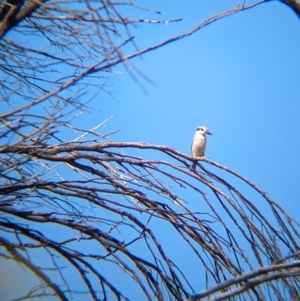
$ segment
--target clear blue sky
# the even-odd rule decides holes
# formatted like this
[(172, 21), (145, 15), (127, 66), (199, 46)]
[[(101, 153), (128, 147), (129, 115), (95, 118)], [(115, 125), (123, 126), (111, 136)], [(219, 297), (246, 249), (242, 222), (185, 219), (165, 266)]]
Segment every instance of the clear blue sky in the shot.
[[(207, 157), (241, 173), (259, 186), (287, 210), (292, 217), (298, 219), (299, 215), (300, 143), (298, 139), (300, 135), (300, 75), (300, 21), (293, 11), (277, 1), (272, 1), (247, 11), (239, 13), (216, 22), (186, 38), (149, 53), (132, 61), (135, 66), (157, 84), (153, 86), (140, 78), (147, 95), (140, 89), (121, 65), (114, 69), (123, 73), (113, 77), (106, 89), (112, 93), (113, 99), (106, 93), (102, 93), (93, 101), (92, 106), (101, 112), (94, 113), (85, 120), (86, 126), (91, 128), (113, 114), (114, 118), (108, 123), (105, 131), (121, 130), (111, 138), (116, 141), (144, 142), (169, 146), (182, 152), (190, 153), (190, 145), (192, 137), (198, 125), (206, 125), (213, 134), (209, 139), (206, 153)], [(205, 19), (237, 5), (238, 1), (200, 0), (173, 1), (136, 1), (139, 5), (163, 11), (165, 15), (143, 14), (149, 18), (174, 19), (183, 17), (183, 21), (166, 25), (141, 24), (139, 29), (131, 29), (131, 33), (136, 36), (136, 43), (141, 49), (186, 31)], [(127, 46), (128, 53), (134, 52), (133, 47)], [(136, 12), (131, 18), (142, 16)]]
[[(99, 98), (100, 120), (114, 114), (114, 119), (109, 122), (109, 129), (121, 129), (113, 138), (118, 141), (138, 141), (169, 146), (183, 152), (189, 153), (191, 140), (197, 125), (205, 125), (214, 133), (209, 138), (206, 155), (210, 158), (235, 170), (252, 180), (270, 194), (272, 198), (285, 206), (292, 216), (299, 217), (296, 210), (300, 193), (298, 188), (300, 159), (300, 146), (298, 138), (300, 134), (300, 59), (300, 21), (292, 10), (278, 2), (272, 1), (250, 10), (233, 15), (209, 25), (191, 36), (144, 55), (141, 59), (133, 60), (134, 65), (157, 84), (156, 88), (142, 81), (149, 95), (144, 94), (121, 66), (115, 69), (125, 73), (116, 77), (110, 89), (116, 102), (104, 94)], [(183, 6), (181, 1), (174, 1), (170, 4), (159, 1), (151, 1), (151, 7), (166, 12), (165, 19), (182, 17), (183, 21), (167, 25), (145, 25), (137, 31), (132, 31), (141, 48), (175, 35), (184, 32), (206, 18), (235, 6), (237, 1), (189, 1)], [(142, 1), (149, 7), (149, 1)]]

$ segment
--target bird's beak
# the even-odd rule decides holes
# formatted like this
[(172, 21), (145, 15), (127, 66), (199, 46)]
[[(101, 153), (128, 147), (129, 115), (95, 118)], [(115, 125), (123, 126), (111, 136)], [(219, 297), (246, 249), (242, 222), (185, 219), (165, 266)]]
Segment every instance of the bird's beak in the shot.
[(213, 135), (212, 134), (211, 132), (207, 130), (207, 134), (209, 135)]

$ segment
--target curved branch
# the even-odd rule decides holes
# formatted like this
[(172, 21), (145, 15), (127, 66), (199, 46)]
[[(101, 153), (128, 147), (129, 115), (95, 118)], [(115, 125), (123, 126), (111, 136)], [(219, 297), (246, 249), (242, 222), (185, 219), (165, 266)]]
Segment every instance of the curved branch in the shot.
[(50, 279), (46, 274), (41, 271), (41, 269), (36, 266), (30, 261), (28, 260), (23, 256), (16, 250), (15, 249), (14, 245), (9, 242), (9, 241), (2, 237), (0, 237), (0, 242), (13, 257), (15, 261), (21, 263), (25, 266), (31, 271), (36, 274), (36, 276), (44, 281), (56, 294), (60, 299), (61, 300), (66, 301), (68, 300), (60, 288), (52, 281)]

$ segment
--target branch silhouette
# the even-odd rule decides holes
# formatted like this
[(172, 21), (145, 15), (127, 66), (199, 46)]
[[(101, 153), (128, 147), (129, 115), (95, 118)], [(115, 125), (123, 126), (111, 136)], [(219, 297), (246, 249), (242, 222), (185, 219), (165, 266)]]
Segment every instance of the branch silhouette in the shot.
[[(261, 1), (248, 5), (241, 5), (207, 19), (186, 32), (140, 50), (130, 32), (130, 26), (137, 23), (166, 24), (182, 19), (163, 20), (136, 17), (132, 19), (121, 12), (124, 5), (137, 12), (145, 11), (161, 16), (161, 12), (137, 6), (134, 2), (82, 1), (76, 6), (60, 1), (14, 1), (0, 2), (0, 38), (1, 101), (0, 192), (0, 253), (1, 259), (17, 263), (35, 276), (38, 283), (20, 298), (57, 297), (60, 301), (83, 296), (95, 300), (129, 300), (129, 288), (149, 300), (199, 300), (205, 297), (220, 300), (232, 298), (264, 300), (270, 296), (282, 299), (287, 295), (294, 300), (299, 300), (299, 224), (263, 190), (239, 173), (208, 158), (199, 158), (197, 170), (190, 169), (195, 158), (170, 147), (139, 142), (113, 142), (111, 137), (115, 132), (104, 132), (110, 117), (91, 129), (81, 125), (80, 116), (94, 110), (89, 104), (100, 92), (105, 90), (116, 65), (123, 64), (140, 87), (139, 77), (151, 81), (138, 70), (128, 68), (129, 60), (186, 37), (216, 21), (267, 2)], [(193, 264), (193, 268), (202, 277), (199, 281), (186, 265), (187, 257)], [(124, 50), (129, 43), (134, 47), (134, 53), (126, 54)], [(38, 45), (31, 40), (32, 35), (42, 42)], [(97, 88), (97, 93), (91, 94), (90, 87)], [(200, 286), (205, 290), (199, 294)]]

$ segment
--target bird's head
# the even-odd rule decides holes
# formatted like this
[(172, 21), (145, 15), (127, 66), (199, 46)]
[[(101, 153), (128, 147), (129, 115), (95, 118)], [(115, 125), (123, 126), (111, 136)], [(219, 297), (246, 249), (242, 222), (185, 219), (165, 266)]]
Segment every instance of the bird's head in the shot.
[(212, 135), (212, 134), (208, 129), (208, 128), (204, 126), (200, 126), (197, 128), (197, 132), (198, 132), (204, 136), (208, 134), (208, 135)]

